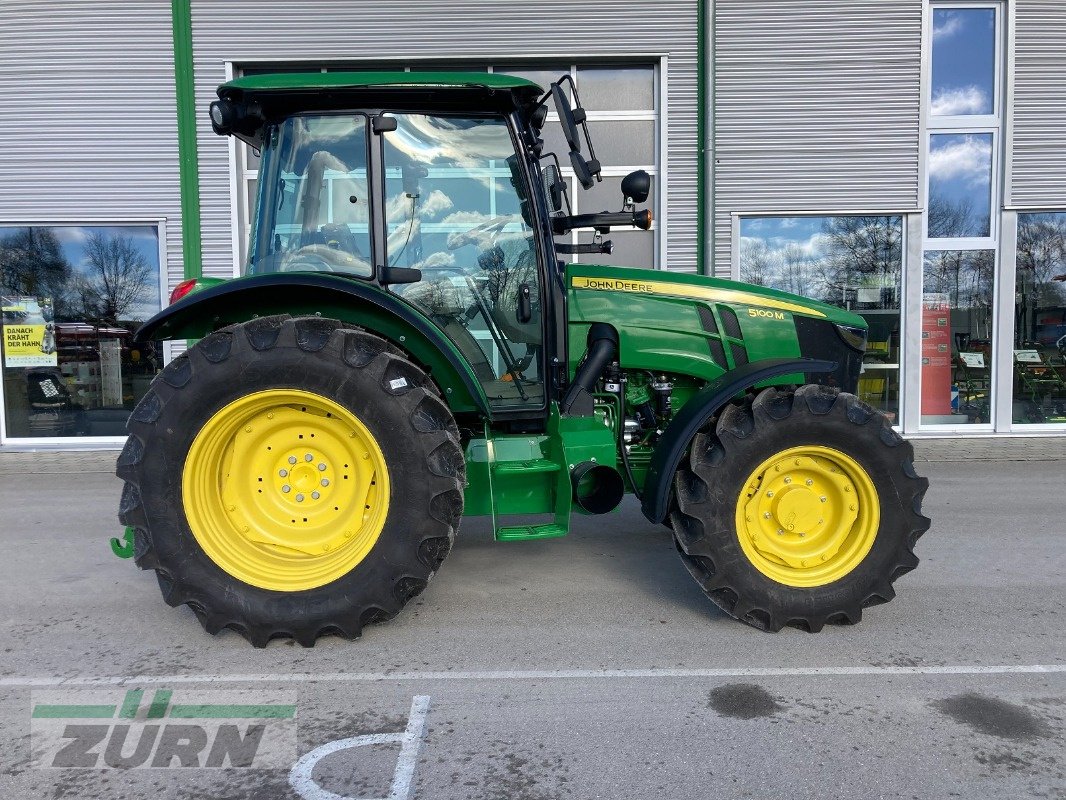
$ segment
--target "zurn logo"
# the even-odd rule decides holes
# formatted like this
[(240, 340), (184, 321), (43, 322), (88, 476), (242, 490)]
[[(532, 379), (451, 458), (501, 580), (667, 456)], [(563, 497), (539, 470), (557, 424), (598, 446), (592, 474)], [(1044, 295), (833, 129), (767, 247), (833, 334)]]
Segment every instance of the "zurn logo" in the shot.
[(32, 764), (36, 768), (124, 769), (147, 768), (287, 768), (296, 758), (296, 692), (170, 690), (156, 689), (51, 691), (31, 692), (31, 730)]

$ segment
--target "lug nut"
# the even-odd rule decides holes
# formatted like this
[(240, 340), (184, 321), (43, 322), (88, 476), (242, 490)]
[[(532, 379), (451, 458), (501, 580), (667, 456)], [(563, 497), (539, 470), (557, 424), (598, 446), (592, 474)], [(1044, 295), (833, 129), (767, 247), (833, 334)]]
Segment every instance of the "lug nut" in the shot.
[(784, 530), (779, 528), (777, 532), (777, 533), (779, 536), (784, 535)]
[(767, 491), (766, 495), (768, 498), (772, 498), (774, 496), (774, 492), (771, 490), (769, 491)]
[(765, 519), (770, 519), (772, 515), (771, 514), (770, 512), (764, 512), (763, 516), (764, 516)]
[(297, 494), (295, 498), (297, 502), (301, 502), (304, 500), (304, 496), (301, 492), (301, 494)]
[(293, 465), (297, 463), (297, 459), (293, 456), (288, 457), (288, 464)]
[(316, 500), (320, 498), (320, 493), (316, 490), (311, 493), (311, 498)]
[(826, 503), (827, 501), (827, 500), (826, 496), (821, 496), (820, 498), (820, 502), (822, 503)]
[(320, 483), (324, 487), (328, 486), (330, 482), (329, 483), (329, 479), (323, 478)]
[(286, 484), (281, 487), (283, 493), (288, 493), (291, 491), (291, 487), (287, 484)]
[(283, 468), (279, 470), (279, 476), (282, 477), (287, 477), (288, 475), (288, 470), (287, 470)]
[(313, 456), (311, 453), (307, 453), (304, 458), (306, 462), (310, 462), (313, 461)]
[(325, 463), (321, 462), (318, 465), (318, 470), (320, 471), (324, 471), (327, 469), (327, 465)]
[(805, 485), (809, 487), (813, 485), (813, 481), (812, 479), (808, 479), (805, 481)]
[(791, 477), (787, 476), (784, 479), (784, 483), (787, 484), (791, 484), (792, 480)]

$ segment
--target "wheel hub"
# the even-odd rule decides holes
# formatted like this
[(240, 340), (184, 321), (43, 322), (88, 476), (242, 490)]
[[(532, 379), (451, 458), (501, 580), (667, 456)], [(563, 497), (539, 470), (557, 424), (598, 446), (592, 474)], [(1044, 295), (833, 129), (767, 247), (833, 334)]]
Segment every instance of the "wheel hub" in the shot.
[(190, 448), (184, 475), (186, 513), (195, 537), (214, 562), (232, 575), (259, 587), (287, 591), (312, 588), (340, 577), (360, 562), (376, 541), (388, 512), (388, 475), (377, 440), (354, 414), (327, 398), (297, 390), (272, 390), (246, 396), (221, 409), (208, 420)]
[(742, 547), (754, 565), (767, 576), (789, 585), (816, 586), (841, 578), (861, 562), (872, 546), (880, 522), (876, 491), (868, 474), (855, 460), (840, 451), (817, 446), (786, 449), (765, 461), (750, 475), (737, 506), (737, 529)]

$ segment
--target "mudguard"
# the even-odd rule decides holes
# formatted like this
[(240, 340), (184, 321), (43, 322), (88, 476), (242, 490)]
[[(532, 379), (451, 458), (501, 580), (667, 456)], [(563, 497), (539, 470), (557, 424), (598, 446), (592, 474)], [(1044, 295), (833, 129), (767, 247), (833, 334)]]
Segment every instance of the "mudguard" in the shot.
[(409, 304), (371, 284), (327, 273), (270, 273), (236, 279), (194, 292), (152, 317), (136, 332), (135, 341), (199, 338), (226, 325), (273, 314), (318, 315), (355, 324), (387, 339), (409, 353), (429, 371), (453, 413), (476, 411), (488, 419), (492, 416), (486, 396), (470, 365), (458, 349), (436, 325)]
[(663, 522), (669, 509), (669, 500), (673, 477), (694, 435), (703, 426), (737, 395), (763, 381), (794, 373), (816, 373), (831, 372), (837, 368), (836, 362), (812, 359), (767, 359), (749, 363), (725, 373), (709, 383), (687, 402), (666, 427), (652, 456), (642, 492), (642, 512), (653, 523)]

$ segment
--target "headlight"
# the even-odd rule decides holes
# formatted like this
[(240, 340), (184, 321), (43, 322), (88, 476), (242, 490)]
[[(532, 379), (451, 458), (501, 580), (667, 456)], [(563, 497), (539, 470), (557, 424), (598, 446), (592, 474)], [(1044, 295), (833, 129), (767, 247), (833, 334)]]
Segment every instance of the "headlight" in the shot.
[(842, 325), (836, 325), (836, 328), (841, 338), (847, 345), (863, 353), (866, 349), (868, 332), (867, 329)]

